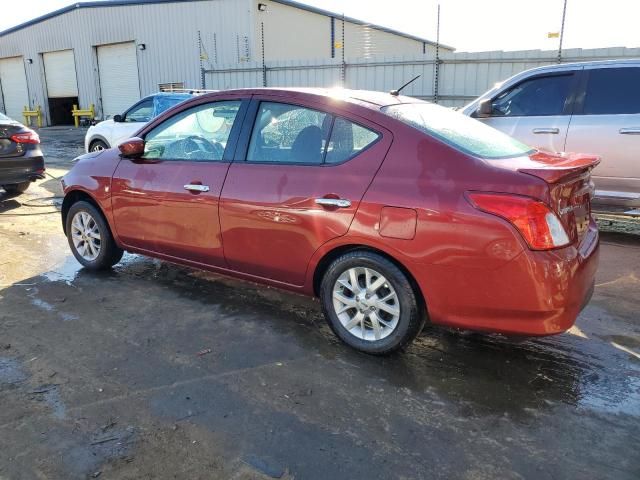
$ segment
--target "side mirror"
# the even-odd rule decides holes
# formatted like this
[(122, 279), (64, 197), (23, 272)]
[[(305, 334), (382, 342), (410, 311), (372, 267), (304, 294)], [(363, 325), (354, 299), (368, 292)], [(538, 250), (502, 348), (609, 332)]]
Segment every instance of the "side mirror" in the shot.
[(128, 158), (138, 158), (144, 154), (145, 146), (145, 141), (138, 137), (134, 137), (125, 141), (118, 145), (118, 148), (121, 153), (121, 156)]
[(488, 98), (481, 101), (478, 106), (476, 112), (476, 116), (480, 118), (485, 118), (491, 116), (493, 110), (492, 99)]
[(113, 117), (114, 122), (115, 122), (119, 123), (124, 121), (124, 120), (122, 116), (123, 115), (117, 114)]

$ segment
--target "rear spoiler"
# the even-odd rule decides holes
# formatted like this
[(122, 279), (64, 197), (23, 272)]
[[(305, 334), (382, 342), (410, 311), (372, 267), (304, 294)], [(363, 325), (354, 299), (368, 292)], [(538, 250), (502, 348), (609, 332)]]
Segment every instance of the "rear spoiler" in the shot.
[(530, 156), (530, 159), (539, 164), (539, 166), (530, 167), (518, 169), (519, 172), (534, 176), (552, 184), (568, 178), (585, 174), (589, 172), (600, 163), (601, 159), (599, 156), (575, 153), (564, 153), (560, 154), (538, 151)]

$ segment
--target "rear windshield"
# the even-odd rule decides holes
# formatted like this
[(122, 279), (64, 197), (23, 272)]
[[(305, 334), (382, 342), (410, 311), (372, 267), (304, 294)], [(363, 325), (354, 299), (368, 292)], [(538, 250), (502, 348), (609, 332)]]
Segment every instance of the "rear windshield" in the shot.
[(454, 147), (466, 153), (480, 158), (493, 159), (510, 158), (531, 153), (533, 149), (505, 134), (476, 120), (454, 111), (434, 104), (426, 103), (417, 103), (413, 104), (400, 104), (383, 107), (383, 112), (421, 131), (433, 136)]

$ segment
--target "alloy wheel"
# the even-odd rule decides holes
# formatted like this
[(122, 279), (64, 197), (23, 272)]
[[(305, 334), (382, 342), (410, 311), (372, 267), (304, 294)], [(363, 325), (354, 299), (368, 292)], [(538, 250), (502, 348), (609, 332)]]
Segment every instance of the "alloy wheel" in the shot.
[(358, 338), (368, 341), (377, 341), (385, 338), (391, 334), (397, 326), (400, 318), (400, 306), (398, 296), (392, 285), (382, 274), (370, 268), (362, 267), (353, 267), (342, 273), (335, 282), (333, 290), (333, 306), (339, 320), (346, 330)]
[(73, 244), (78, 254), (84, 259), (88, 261), (93, 261), (99, 256), (101, 248), (101, 234), (97, 223), (93, 217), (86, 211), (79, 211), (74, 216), (71, 223), (71, 233)]

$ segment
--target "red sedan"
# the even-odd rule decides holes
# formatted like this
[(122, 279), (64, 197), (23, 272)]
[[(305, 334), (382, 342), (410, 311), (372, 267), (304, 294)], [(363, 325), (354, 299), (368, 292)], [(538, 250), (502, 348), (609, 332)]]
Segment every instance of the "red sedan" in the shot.
[(251, 89), (205, 94), (183, 103), (150, 122), (133, 138), (113, 149), (83, 155), (64, 179), (63, 225), (73, 254), (86, 268), (101, 269), (117, 264), (125, 250), (264, 283), (319, 297), (329, 325), (344, 342), (365, 352), (383, 354), (405, 346), (417, 336), (426, 321), (459, 328), (523, 335), (548, 335), (569, 329), (592, 292), (598, 259), (598, 231), (590, 211), (591, 171), (599, 159), (585, 155), (559, 155), (536, 152), (494, 129), (442, 107), (404, 96), (362, 91)]

